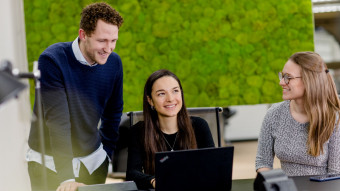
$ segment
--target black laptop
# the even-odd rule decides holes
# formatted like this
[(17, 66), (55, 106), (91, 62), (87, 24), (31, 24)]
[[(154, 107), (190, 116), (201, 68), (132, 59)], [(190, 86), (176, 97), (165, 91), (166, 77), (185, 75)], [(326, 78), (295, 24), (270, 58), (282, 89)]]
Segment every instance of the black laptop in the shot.
[(156, 189), (158, 191), (186, 191), (190, 190), (197, 191), (231, 191), (233, 158), (234, 149), (233, 145), (228, 147), (210, 148), (163, 152), (158, 152), (155, 156), (155, 167)]

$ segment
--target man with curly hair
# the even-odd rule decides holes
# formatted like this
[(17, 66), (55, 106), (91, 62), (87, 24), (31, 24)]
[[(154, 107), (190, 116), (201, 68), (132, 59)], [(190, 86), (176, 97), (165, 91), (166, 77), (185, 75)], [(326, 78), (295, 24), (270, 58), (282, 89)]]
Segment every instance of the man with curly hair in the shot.
[(114, 147), (118, 137), (118, 128), (122, 114), (123, 104), (122, 94), (123, 80), (122, 62), (119, 56), (113, 52), (117, 42), (119, 29), (123, 23), (123, 19), (118, 12), (106, 3), (93, 3), (84, 8), (81, 14), (79, 36), (72, 42), (63, 42), (54, 44), (48, 47), (39, 57), (39, 68), (41, 72), (41, 88), (44, 132), (45, 136), (45, 166), (43, 166), (41, 154), (38, 127), (37, 121), (32, 123), (29, 139), (29, 150), (27, 155), (28, 163), (28, 170), (30, 175), (32, 190), (44, 190), (42, 181), (43, 168), (47, 173), (46, 182), (49, 190), (66, 191), (77, 190), (77, 187), (86, 184), (96, 184), (105, 183), (108, 171), (109, 157), (112, 157)]

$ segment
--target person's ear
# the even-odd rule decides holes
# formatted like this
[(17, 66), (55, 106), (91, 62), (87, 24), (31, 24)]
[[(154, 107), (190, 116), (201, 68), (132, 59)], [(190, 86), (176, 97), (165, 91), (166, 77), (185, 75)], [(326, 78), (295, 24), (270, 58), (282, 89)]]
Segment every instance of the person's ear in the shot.
[(148, 96), (147, 97), (148, 103), (152, 106), (154, 106), (152, 99)]
[(79, 39), (81, 40), (85, 40), (86, 36), (86, 34), (84, 30), (83, 29), (79, 29), (79, 33), (78, 31), (79, 35)]

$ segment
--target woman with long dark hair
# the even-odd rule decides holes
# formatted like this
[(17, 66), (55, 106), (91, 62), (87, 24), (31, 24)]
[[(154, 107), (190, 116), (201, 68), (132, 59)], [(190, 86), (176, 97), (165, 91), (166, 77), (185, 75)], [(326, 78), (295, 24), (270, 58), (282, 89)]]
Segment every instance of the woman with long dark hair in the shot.
[(143, 106), (143, 111), (144, 121), (141, 121), (130, 128), (130, 136), (127, 171), (126, 179), (135, 181), (139, 189), (144, 189), (155, 188), (156, 182), (154, 176), (154, 157), (156, 152), (203, 148), (214, 147), (213, 139), (207, 123), (204, 119), (197, 117), (189, 117), (184, 101), (183, 90), (180, 81), (175, 74), (165, 69), (157, 71), (150, 75), (144, 87)]
[(256, 159), (256, 166), (257, 172), (273, 169), (273, 159), (276, 154), (281, 163), (281, 167), (288, 176), (319, 175), (329, 173), (340, 173), (340, 142), (339, 119), (340, 102), (333, 79), (321, 57), (317, 53), (311, 52), (297, 52), (290, 57), (286, 63), (283, 69), (279, 74), (280, 84), (282, 87), (282, 97), (284, 101), (273, 105), (268, 111), (264, 119), (259, 139), (258, 149)]

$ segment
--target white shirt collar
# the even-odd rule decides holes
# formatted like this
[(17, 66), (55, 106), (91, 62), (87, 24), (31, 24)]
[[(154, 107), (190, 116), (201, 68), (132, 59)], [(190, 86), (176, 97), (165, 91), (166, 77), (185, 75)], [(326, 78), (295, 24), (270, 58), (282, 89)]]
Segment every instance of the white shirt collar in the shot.
[(79, 43), (79, 37), (78, 37), (73, 41), (72, 46), (72, 50), (77, 60), (82, 64), (92, 67), (97, 65), (97, 63), (96, 63), (92, 65), (87, 62), (82, 53), (80, 50)]

